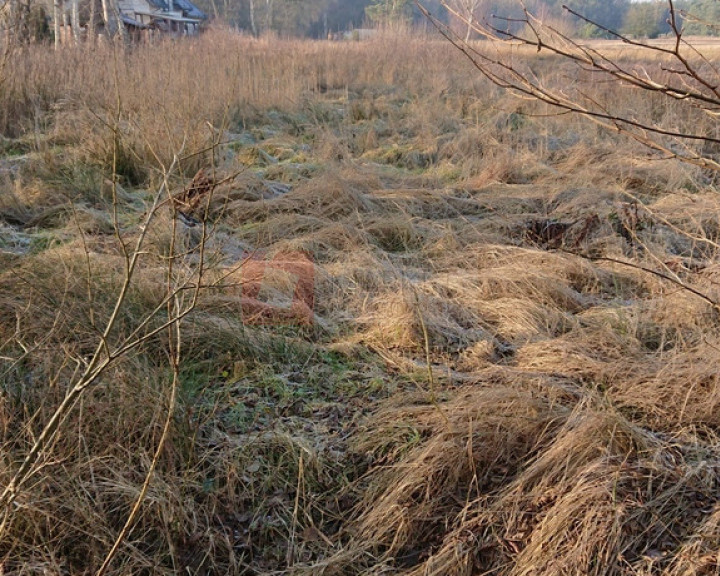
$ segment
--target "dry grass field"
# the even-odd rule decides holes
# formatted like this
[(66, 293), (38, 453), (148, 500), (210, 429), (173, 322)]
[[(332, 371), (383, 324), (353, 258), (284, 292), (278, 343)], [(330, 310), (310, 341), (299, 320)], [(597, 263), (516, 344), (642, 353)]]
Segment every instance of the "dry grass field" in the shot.
[[(250, 40), (215, 30), (197, 39), (131, 47), (53, 50), (30, 46), (14, 55), (0, 96), (0, 264), (0, 486), (6, 486), (36, 445), (27, 473), (0, 516), (0, 572), (10, 574), (97, 574), (117, 540), (117, 550), (102, 569), (107, 574), (463, 575), (705, 575), (720, 574), (720, 333), (718, 327), (720, 215), (716, 174), (648, 154), (640, 145), (575, 116), (559, 115), (490, 85), (450, 45), (438, 40), (390, 36), (357, 43)], [(616, 105), (676, 127), (699, 122), (691, 109), (635, 97), (625, 87), (598, 86)], [(182, 191), (201, 167), (215, 184), (195, 214), (201, 223), (190, 227), (175, 218), (167, 193)], [(312, 261), (312, 290), (297, 309), (278, 304), (308, 268), (283, 265), (300, 253)], [(542, 53), (532, 56), (534, 71), (551, 82), (564, 82), (563, 65)], [(73, 400), (47, 442), (42, 431), (71, 391)], [(106, 361), (103, 370), (81, 387), (83, 374)]]

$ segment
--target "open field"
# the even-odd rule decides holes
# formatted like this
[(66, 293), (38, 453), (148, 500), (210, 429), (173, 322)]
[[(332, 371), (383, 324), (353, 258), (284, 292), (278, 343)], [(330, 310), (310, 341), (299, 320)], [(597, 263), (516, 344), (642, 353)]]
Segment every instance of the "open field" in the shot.
[[(639, 145), (575, 116), (553, 115), (536, 103), (514, 98), (488, 83), (447, 44), (434, 40), (387, 36), (360, 43), (253, 41), (215, 30), (198, 39), (116, 51), (111, 47), (55, 52), (32, 46), (14, 55), (0, 97), (0, 244), (0, 484), (5, 487), (42, 436), (42, 429), (88, 370), (113, 358), (85, 388), (34, 459), (0, 526), (0, 565), (4, 574), (95, 574), (122, 534), (106, 574), (469, 575), (707, 575), (720, 573), (720, 336), (718, 325), (720, 216), (716, 174), (653, 156)], [(621, 107), (679, 128), (712, 124), (679, 104), (637, 99), (624, 87), (601, 86), (597, 90)], [(173, 213), (167, 192), (185, 191), (199, 168), (216, 184), (192, 215), (203, 223), (188, 227)], [(534, 71), (552, 83), (571, 75), (544, 53), (533, 56)], [(293, 274), (314, 286), (295, 309), (285, 305)], [(164, 326), (184, 309), (177, 331)], [(314, 262), (295, 267), (300, 253)]]

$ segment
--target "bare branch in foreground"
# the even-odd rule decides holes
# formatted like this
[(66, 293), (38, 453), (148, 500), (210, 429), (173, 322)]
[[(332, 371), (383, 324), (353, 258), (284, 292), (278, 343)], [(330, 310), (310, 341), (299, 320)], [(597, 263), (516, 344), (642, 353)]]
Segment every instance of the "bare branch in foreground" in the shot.
[[(650, 73), (646, 68), (621, 59), (545, 24), (525, 9), (523, 18), (513, 20), (517, 24), (523, 24), (525, 32), (512, 32), (487, 22), (473, 21), (469, 23), (484, 40), (477, 42), (465, 41), (431, 14), (420, 0), (416, 0), (417, 7), (453, 45), (491, 82), (522, 97), (534, 99), (559, 110), (584, 116), (610, 130), (626, 135), (653, 151), (716, 172), (720, 171), (720, 163), (717, 158), (694, 150), (692, 145), (720, 145), (720, 139), (700, 122), (680, 128), (635, 115), (631, 111), (616, 108), (613, 101), (604, 101), (597, 96), (597, 84), (606, 79), (615, 85), (637, 90), (639, 94), (654, 95), (676, 101), (696, 110), (700, 117), (714, 117), (720, 112), (720, 77), (714, 66), (709, 65), (683, 37), (681, 29), (674, 25), (672, 47), (642, 42), (608, 29), (568, 8), (569, 13), (613, 36), (621, 44), (638, 50), (639, 54), (666, 59), (669, 64)], [(586, 90), (582, 89), (583, 82), (571, 77), (565, 86), (551, 85), (532, 73), (533, 52), (547, 52), (558, 59), (558, 64), (573, 64), (577, 73), (593, 75)], [(457, 18), (463, 21), (463, 15), (443, 1), (444, 6)], [(675, 14), (674, 1), (668, 0), (671, 14)], [(534, 50), (525, 53), (522, 48)], [(679, 66), (669, 67), (674, 62)]]

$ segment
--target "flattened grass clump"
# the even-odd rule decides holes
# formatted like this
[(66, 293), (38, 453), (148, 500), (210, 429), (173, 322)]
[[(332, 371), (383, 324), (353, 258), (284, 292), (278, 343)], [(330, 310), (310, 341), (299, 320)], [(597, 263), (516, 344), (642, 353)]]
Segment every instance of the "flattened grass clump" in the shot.
[(550, 377), (513, 385), (495, 383), (491, 388), (462, 389), (450, 401), (417, 406), (414, 402), (377, 414), (358, 449), (378, 460), (380, 471), (365, 490), (367, 499), (351, 532), (358, 537), (348, 547), (356, 552), (351, 561), (358, 562), (368, 553), (397, 567), (402, 574), (473, 574), (480, 570), (497, 570), (510, 574), (523, 574), (530, 569), (561, 574), (607, 574), (648, 570), (651, 565), (670, 569), (678, 541), (689, 540), (687, 546), (700, 549), (707, 545), (708, 526), (696, 524), (705, 517), (712, 527), (714, 520), (707, 515), (716, 499), (717, 468), (708, 469), (704, 451), (683, 443), (689, 439), (662, 435), (634, 425), (611, 407), (573, 384)]
[(368, 424), (368, 428), (354, 448), (370, 457), (373, 464), (385, 469), (373, 477), (365, 491), (362, 511), (352, 532), (360, 543), (377, 555), (400, 558), (411, 555), (416, 561), (426, 561), (427, 552), (440, 544), (446, 519), (454, 517), (461, 512), (465, 503), (502, 486), (543, 442), (543, 438), (568, 409), (560, 403), (550, 406), (550, 400), (533, 394), (529, 389), (498, 385), (493, 387), (465, 388), (456, 392), (451, 399), (433, 404), (428, 402), (428, 396), (414, 394), (407, 405), (396, 399), (388, 409), (377, 414)]
[(389, 285), (390, 291), (377, 298), (374, 310), (358, 320), (367, 326), (363, 339), (389, 349), (400, 350), (422, 350), (427, 342), (430, 348), (437, 351), (462, 349), (481, 339), (489, 337), (487, 333), (482, 329), (480, 319), (469, 310), (453, 302), (428, 291), (429, 286)]

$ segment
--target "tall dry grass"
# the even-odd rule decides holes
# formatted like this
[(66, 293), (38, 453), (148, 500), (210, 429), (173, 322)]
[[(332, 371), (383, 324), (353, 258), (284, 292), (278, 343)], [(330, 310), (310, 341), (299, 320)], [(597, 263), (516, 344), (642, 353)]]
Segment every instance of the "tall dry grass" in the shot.
[[(162, 170), (180, 152), (180, 169), (169, 184), (177, 192), (201, 166), (227, 179), (209, 201), (204, 248), (208, 283), (192, 314), (183, 321), (179, 398), (169, 435), (132, 528), (120, 548), (110, 573), (361, 574), (716, 574), (718, 521), (718, 312), (705, 300), (636, 266), (655, 269), (715, 299), (717, 290), (718, 209), (714, 179), (697, 168), (657, 160), (635, 145), (571, 117), (546, 117), (542, 106), (509, 98), (477, 77), (457, 54), (440, 41), (394, 35), (356, 43), (254, 40), (214, 30), (196, 40), (158, 42), (121, 51), (109, 45), (55, 52), (28, 46), (10, 64), (12, 73), (0, 96), (3, 154), (0, 165), (0, 476), (4, 485), (62, 398), (76, 371), (95, 347), (122, 280), (124, 262), (113, 220), (126, 243), (135, 238)], [(37, 474), (20, 494), (0, 548), (0, 563), (7, 574), (96, 572), (131, 511), (161, 439), (172, 372), (167, 359), (174, 342), (158, 335), (119, 361), (69, 415)], [(314, 325), (256, 326), (243, 322), (242, 259), (249, 254), (267, 258), (296, 251), (310, 254), (316, 263)], [(164, 298), (170, 248), (188, 252), (173, 261), (178, 273), (197, 270), (198, 229), (173, 227), (172, 212), (164, 208), (148, 228), (148, 241), (110, 343), (130, 333)], [(697, 120), (683, 108), (635, 100), (625, 89), (602, 88), (615, 103), (680, 127)], [(565, 81), (562, 69), (542, 54), (532, 63), (550, 81)], [(266, 288), (282, 292), (286, 277)]]

